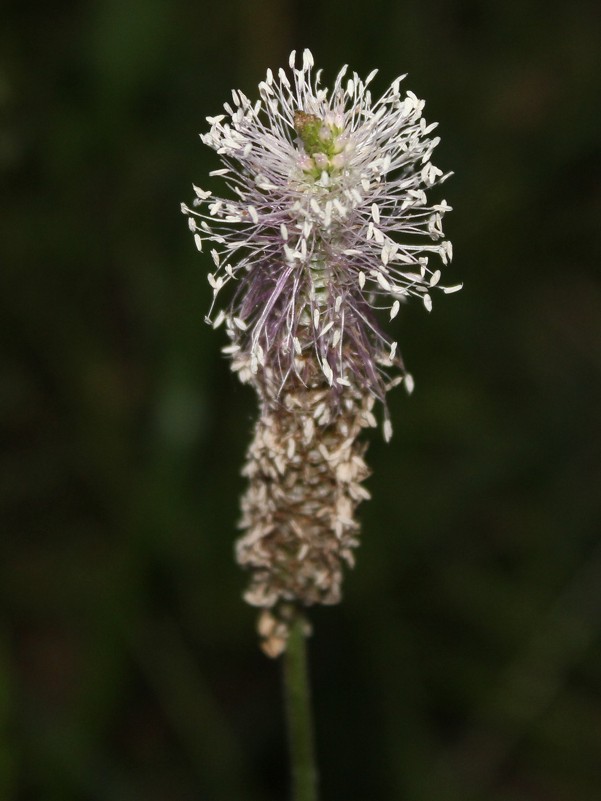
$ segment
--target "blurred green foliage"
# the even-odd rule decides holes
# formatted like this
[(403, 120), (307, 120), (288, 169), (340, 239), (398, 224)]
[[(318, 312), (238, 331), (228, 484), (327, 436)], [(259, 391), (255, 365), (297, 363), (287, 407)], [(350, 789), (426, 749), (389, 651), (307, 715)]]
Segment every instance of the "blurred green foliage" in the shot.
[(427, 117), (441, 122), (436, 164), (457, 174), (444, 190), (455, 210), (446, 225), (457, 255), (448, 280), (465, 280), (464, 292), (439, 301), (430, 317), (420, 308), (407, 307), (397, 328), (403, 354), (418, 383), (414, 397), (391, 396), (395, 437), (388, 448), (375, 436), (370, 451), (372, 501), (363, 507), (364, 540), (341, 607), (313, 611), (312, 663), (324, 799), (431, 801), (587, 801), (599, 798), (601, 709), (601, 573), (600, 510), (601, 290), (598, 279), (601, 202), (601, 15), (595, 2), (478, 3), (471, 0), (347, 3), (338, 0), (201, 2), (133, 0), (45, 3), (4, 3), (0, 33), (1, 323), (4, 343), (0, 388), (3, 446), (1, 460), (0, 799), (31, 801), (265, 801), (287, 797), (287, 769), (278, 666), (257, 651), (253, 612), (239, 600), (244, 580), (232, 560), (242, 460), (255, 412), (252, 394), (237, 385), (219, 353), (220, 337), (205, 327), (207, 263), (197, 254), (178, 205), (217, 163), (196, 135), (237, 85), (252, 95), (267, 66), (284, 64), (290, 49), (309, 45), (330, 78), (345, 61), (363, 73), (380, 66), (380, 90), (401, 71), (411, 73), (406, 86), (427, 99)]

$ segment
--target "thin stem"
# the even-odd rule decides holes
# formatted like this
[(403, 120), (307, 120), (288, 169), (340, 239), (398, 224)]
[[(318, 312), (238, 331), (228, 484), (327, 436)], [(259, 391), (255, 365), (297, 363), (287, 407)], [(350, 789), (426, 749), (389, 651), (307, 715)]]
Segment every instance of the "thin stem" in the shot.
[(293, 801), (318, 801), (317, 784), (317, 774), (313, 738), (313, 726), (306, 652), (306, 624), (302, 614), (296, 611), (290, 625), (290, 631), (284, 656), (284, 687), (289, 739), (290, 758), (292, 774)]

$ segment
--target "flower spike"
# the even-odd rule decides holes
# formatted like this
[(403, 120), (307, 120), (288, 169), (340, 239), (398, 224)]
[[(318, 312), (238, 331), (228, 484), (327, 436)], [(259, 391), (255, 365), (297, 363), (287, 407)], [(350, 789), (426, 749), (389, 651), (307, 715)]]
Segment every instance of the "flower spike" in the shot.
[[(401, 381), (410, 393), (414, 382), (405, 371), (395, 342), (381, 324), (396, 317), (402, 303), (415, 296), (431, 311), (434, 292), (453, 293), (461, 286), (440, 286), (441, 271), (434, 261), (447, 265), (452, 257), (451, 243), (443, 237), (442, 218), (451, 207), (444, 200), (431, 204), (428, 191), (450, 177), (430, 162), (439, 139), (421, 115), (425, 104), (410, 91), (400, 94), (401, 76), (375, 101), (369, 87), (377, 71), (372, 71), (365, 80), (343, 67), (330, 90), (322, 87), (310, 50), (290, 53), (289, 72), (268, 70), (255, 103), (235, 89), (221, 116), (206, 117), (211, 129), (200, 138), (219, 155), (223, 166), (210, 174), (222, 178), (229, 190), (223, 197), (196, 186), (192, 207), (184, 206), (199, 251), (206, 247), (215, 265), (208, 278), (214, 295), (208, 319), (215, 327), (225, 323), (233, 369), (258, 392), (262, 410), (245, 470), (251, 484), (243, 502), (243, 527), (248, 531), (238, 544), (238, 560), (254, 572), (247, 600), (266, 609), (286, 601), (334, 603), (340, 597), (340, 562), (351, 563), (359, 529), (353, 516), (355, 506), (368, 495), (360, 483), (368, 473), (357, 437), (362, 428), (374, 425), (373, 404)], [(227, 287), (229, 302), (220, 310), (217, 304)], [(385, 410), (384, 433), (388, 440), (392, 430)]]

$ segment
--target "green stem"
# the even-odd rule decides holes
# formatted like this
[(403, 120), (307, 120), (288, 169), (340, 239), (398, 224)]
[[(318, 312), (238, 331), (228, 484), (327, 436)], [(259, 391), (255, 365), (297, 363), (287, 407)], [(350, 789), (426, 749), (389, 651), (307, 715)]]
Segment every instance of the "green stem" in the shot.
[(290, 625), (290, 632), (284, 657), (284, 687), (289, 739), (290, 758), (292, 773), (293, 801), (318, 801), (317, 784), (317, 770), (314, 751), (312, 714), (306, 654), (306, 624), (302, 615), (296, 612)]

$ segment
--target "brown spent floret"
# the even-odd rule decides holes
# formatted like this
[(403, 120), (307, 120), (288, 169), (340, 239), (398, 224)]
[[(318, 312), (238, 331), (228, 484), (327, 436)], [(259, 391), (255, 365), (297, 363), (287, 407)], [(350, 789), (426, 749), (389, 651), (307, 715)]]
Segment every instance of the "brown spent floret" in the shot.
[[(273, 614), (261, 617), (265, 652), (274, 656), (285, 648), (287, 625), (277, 609), (288, 601), (307, 606), (318, 603), (333, 604), (340, 602), (343, 565), (354, 565), (353, 549), (358, 546), (359, 524), (355, 517), (355, 508), (370, 495), (361, 483), (371, 474), (363, 459), (367, 444), (358, 438), (363, 428), (375, 426), (372, 396), (347, 388), (333, 410), (331, 387), (325, 383), (319, 366), (305, 365), (315, 380), (307, 386), (297, 380), (288, 381), (277, 403), (264, 401), (243, 471), (250, 484), (242, 499), (242, 518), (240, 527), (247, 531), (236, 543), (237, 562), (251, 573), (250, 585), (243, 598), (253, 606), (273, 610)], [(243, 380), (251, 378), (242, 364), (237, 364)]]

